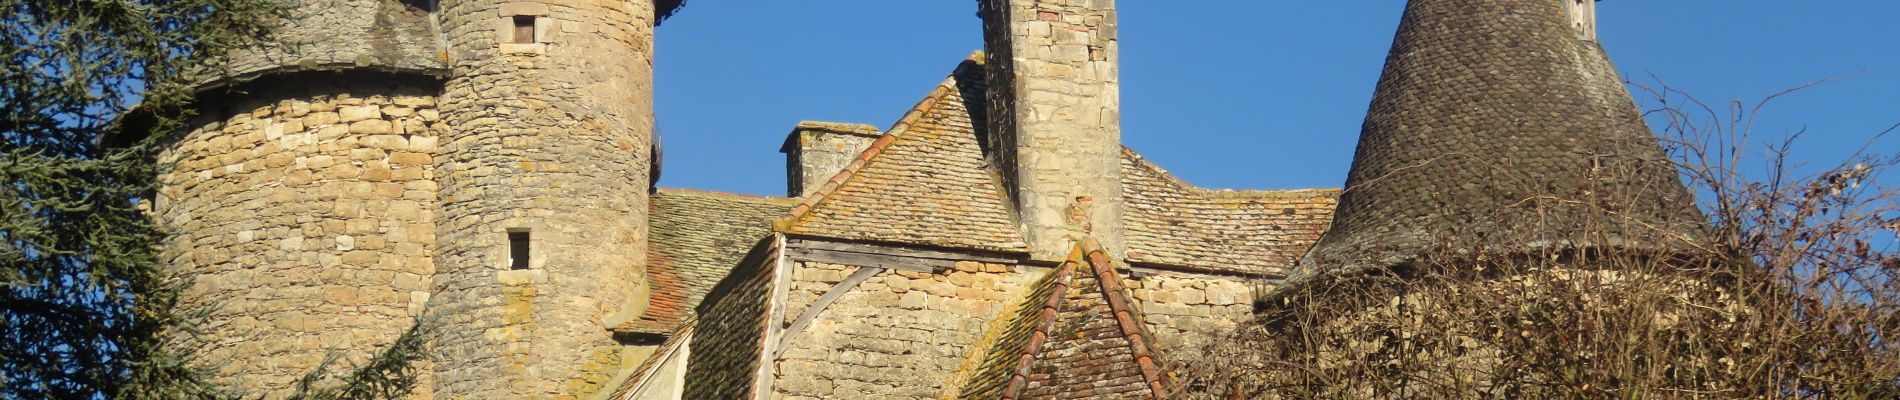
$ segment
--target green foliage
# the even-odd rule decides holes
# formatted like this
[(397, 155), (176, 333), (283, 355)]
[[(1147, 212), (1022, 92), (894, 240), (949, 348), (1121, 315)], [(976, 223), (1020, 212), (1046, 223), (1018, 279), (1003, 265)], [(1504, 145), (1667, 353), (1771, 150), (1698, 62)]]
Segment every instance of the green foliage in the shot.
[(338, 359), (334, 354), (326, 359), (315, 369), (301, 378), (295, 391), (287, 400), (354, 400), (402, 398), (410, 393), (418, 383), (419, 361), (426, 356), (428, 340), (439, 325), (438, 320), (426, 313), (381, 353), (362, 365), (356, 366), (349, 375), (333, 376), (333, 369)]
[[(191, 322), (200, 317), (171, 310), (186, 279), (167, 272), (155, 251), (165, 234), (139, 206), (154, 193), (160, 166), (155, 164), (153, 140), (184, 131), (193, 94), (186, 80), (215, 74), (228, 51), (260, 41), (286, 9), (276, 0), (0, 0), (0, 81), (0, 227), (0, 348), (0, 398), (105, 398), (158, 399), (215, 397), (221, 393), (192, 367), (189, 352), (174, 339), (191, 333)], [(151, 116), (148, 140), (122, 146), (106, 146), (106, 139), (135, 108)]]

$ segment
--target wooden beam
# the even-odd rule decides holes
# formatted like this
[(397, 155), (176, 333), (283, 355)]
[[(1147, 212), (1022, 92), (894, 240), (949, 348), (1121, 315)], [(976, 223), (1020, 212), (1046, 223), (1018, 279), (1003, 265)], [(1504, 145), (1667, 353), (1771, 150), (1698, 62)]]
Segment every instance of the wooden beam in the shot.
[(797, 337), (809, 324), (813, 320), (832, 303), (855, 287), (885, 270), (884, 268), (866, 266), (861, 268), (845, 279), (834, 286), (805, 309), (798, 318), (789, 327), (784, 330), (772, 355), (772, 360), (776, 360), (783, 351), (790, 345), (790, 341)]
[(908, 258), (897, 256), (869, 253), (862, 253), (803, 248), (793, 248), (787, 255), (796, 260), (865, 267), (873, 267), (921, 272), (932, 272), (954, 265), (954, 261), (933, 259)]
[(933, 249), (889, 244), (808, 239), (798, 239), (789, 242), (788, 246), (795, 248), (806, 248), (847, 252), (889, 255), (914, 258), (922, 258), (999, 263), (1013, 263), (1019, 261), (1021, 257), (988, 252), (948, 249)]
[(868, 266), (922, 272), (932, 272), (949, 268), (962, 261), (1014, 264), (1021, 262), (1021, 257), (987, 252), (946, 249), (932, 249), (876, 243), (801, 238), (787, 241), (788, 255), (797, 260), (860, 266)]

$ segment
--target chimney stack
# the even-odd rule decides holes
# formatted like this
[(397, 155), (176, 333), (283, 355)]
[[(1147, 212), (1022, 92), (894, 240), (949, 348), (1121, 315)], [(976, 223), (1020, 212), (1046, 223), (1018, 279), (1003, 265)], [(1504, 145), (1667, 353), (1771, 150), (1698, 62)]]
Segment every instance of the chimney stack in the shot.
[(780, 151), (787, 156), (787, 169), (788, 197), (801, 197), (811, 194), (853, 161), (882, 134), (872, 125), (811, 121), (800, 121), (788, 136)]
[(1122, 193), (1120, 168), (1118, 56), (1116, 16), (1113, 0), (981, 0), (979, 4), (985, 37), (989, 109), (987, 145), (992, 161), (998, 166), (1022, 222), (1034, 259), (1060, 262), (1075, 243), (1090, 236), (1098, 240), (1118, 260), (1125, 254), (1122, 238)]
[(1561, 0), (1565, 3), (1567, 15), (1572, 28), (1580, 39), (1595, 41), (1597, 38), (1596, 26), (1595, 3), (1600, 0)]

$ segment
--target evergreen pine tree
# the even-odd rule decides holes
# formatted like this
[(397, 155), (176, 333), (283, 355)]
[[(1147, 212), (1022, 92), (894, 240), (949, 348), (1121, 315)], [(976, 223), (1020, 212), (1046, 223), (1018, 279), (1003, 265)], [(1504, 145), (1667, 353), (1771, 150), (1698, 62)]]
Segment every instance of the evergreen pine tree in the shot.
[[(173, 307), (190, 277), (166, 269), (156, 250), (167, 234), (141, 207), (156, 191), (162, 166), (154, 162), (161, 143), (186, 131), (197, 84), (222, 72), (222, 63), (233, 50), (267, 41), (274, 22), (289, 16), (283, 0), (0, 0), (0, 115), (0, 265), (0, 398), (127, 399), (223, 398), (240, 396), (205, 378), (204, 365), (180, 339), (198, 334), (192, 327), (204, 314), (179, 313)], [(421, 359), (431, 324), (418, 324), (383, 353), (351, 372), (336, 373), (330, 362), (311, 372), (297, 398), (328, 399), (394, 398), (404, 395), (415, 385), (415, 361)], [(118, 132), (135, 124), (140, 132)]]

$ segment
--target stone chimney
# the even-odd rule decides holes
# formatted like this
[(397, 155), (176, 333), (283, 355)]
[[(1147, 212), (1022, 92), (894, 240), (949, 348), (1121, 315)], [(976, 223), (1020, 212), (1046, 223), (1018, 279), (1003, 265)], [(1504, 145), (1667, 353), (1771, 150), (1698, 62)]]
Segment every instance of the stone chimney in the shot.
[(1120, 154), (1117, 18), (1113, 0), (981, 0), (979, 6), (985, 37), (989, 109), (988, 152), (1003, 176), (1008, 193), (1015, 203), (1035, 260), (1060, 261), (1074, 244), (1086, 237), (1096, 238), (1118, 261), (1125, 253), (1123, 244)]
[(1402, 265), (1438, 249), (1482, 250), (1491, 254), (1533, 254), (1537, 251), (1610, 247), (1671, 251), (1697, 239), (1705, 223), (1600, 45), (1577, 35), (1579, 17), (1594, 7), (1593, 1), (1561, 0), (1411, 0), (1407, 6), (1366, 117), (1346, 185), (1331, 225), (1292, 276), (1298, 279), (1318, 270), (1349, 271)]
[(1567, 15), (1572, 28), (1581, 40), (1597, 40), (1595, 8), (1597, 0), (1561, 0), (1565, 3)]
[(788, 197), (802, 197), (819, 188), (854, 160), (882, 134), (872, 125), (813, 121), (801, 121), (789, 134), (780, 152), (786, 154)]

